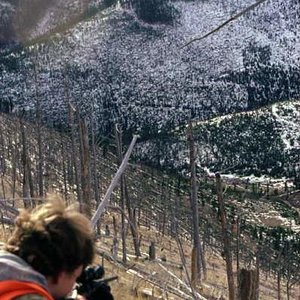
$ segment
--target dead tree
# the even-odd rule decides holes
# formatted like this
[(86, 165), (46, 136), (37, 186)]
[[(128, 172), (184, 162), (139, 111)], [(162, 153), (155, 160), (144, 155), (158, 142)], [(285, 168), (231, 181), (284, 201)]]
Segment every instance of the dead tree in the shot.
[(236, 221), (236, 266), (237, 274), (239, 273), (240, 269), (240, 238), (240, 215), (238, 215)]
[[(21, 125), (22, 147), (22, 155), (23, 175), (23, 198), (27, 199), (31, 197), (32, 198), (34, 198), (33, 181), (32, 182), (31, 167), (30, 158), (28, 152), (28, 145), (26, 131), (25, 126), (21, 120)], [(24, 200), (24, 206), (26, 207), (28, 206), (28, 202)]]
[(199, 214), (197, 194), (197, 189), (196, 166), (196, 161), (195, 163), (196, 158), (194, 140), (192, 129), (192, 125), (190, 122), (189, 127), (188, 137), (190, 152), (190, 158), (191, 180), (191, 193), (190, 197), (192, 214), (193, 218), (193, 248), (194, 258), (192, 266), (192, 282), (194, 286), (201, 281), (201, 252), (202, 251), (200, 238), (199, 225)]
[(123, 160), (116, 173), (112, 180), (110, 185), (107, 190), (102, 201), (97, 208), (97, 209), (92, 218), (91, 221), (92, 226), (95, 227), (101, 215), (104, 211), (110, 200), (110, 197), (114, 189), (118, 183), (121, 176), (125, 170), (128, 164), (129, 158), (132, 152), (134, 146), (139, 136), (135, 135), (134, 135), (132, 140), (125, 155)]
[[(137, 256), (141, 256), (139, 241), (139, 236), (137, 223), (136, 218), (129, 194), (128, 190), (126, 176), (125, 178), (124, 173), (121, 177), (121, 195), (125, 201), (126, 202), (124, 204), (122, 200), (122, 209), (124, 213), (125, 211), (125, 204), (126, 204), (128, 214), (128, 218), (131, 232), (133, 240), (133, 243), (136, 257)], [(119, 160), (120, 164), (123, 159), (122, 148), (122, 139), (121, 132), (120, 128), (116, 127), (116, 136), (118, 136), (117, 143), (118, 152), (119, 158)], [(125, 227), (125, 222), (124, 224), (124, 229)], [(123, 225), (123, 220), (122, 223)]]
[(149, 259), (150, 261), (154, 261), (156, 259), (156, 255), (155, 242), (153, 241), (151, 241), (149, 248)]
[(91, 211), (91, 193), (90, 170), (90, 151), (89, 144), (88, 129), (85, 120), (80, 120), (80, 142), (81, 156), (80, 154), (81, 160), (81, 175), (82, 197), (82, 202), (84, 205), (84, 211), (89, 218), (90, 218), (92, 214)]
[[(100, 203), (100, 198), (99, 181), (100, 179), (98, 175), (97, 168), (97, 158), (96, 147), (95, 134), (95, 130), (94, 121), (92, 124), (91, 136), (92, 156), (92, 168), (93, 180), (94, 194), (97, 207)], [(98, 222), (97, 227), (97, 232), (99, 236), (101, 233), (100, 226), (100, 222)]]
[(277, 299), (280, 300), (281, 300), (281, 274), (280, 270), (278, 270), (277, 275)]
[(184, 253), (183, 248), (178, 232), (177, 233), (175, 236), (175, 237), (177, 244), (181, 260), (181, 262), (183, 266), (184, 270), (186, 274), (187, 281), (191, 289), (192, 295), (193, 295), (193, 299), (198, 299), (198, 298), (194, 289), (194, 284), (193, 284), (188, 271)]
[[(125, 186), (124, 188), (125, 180), (125, 175), (123, 174), (121, 175), (120, 184), (120, 189), (121, 189), (120, 193), (121, 219), (121, 227), (122, 247), (122, 259), (123, 263), (126, 263), (127, 259), (126, 239), (125, 228)], [(119, 165), (121, 163), (123, 158), (122, 149), (122, 140), (121, 131), (117, 124), (115, 126), (115, 136), (117, 148), (118, 157), (118, 161)]]
[(114, 259), (117, 259), (118, 253), (118, 243), (117, 230), (117, 226), (115, 216), (113, 216), (113, 222), (114, 234), (113, 238), (112, 253)]
[(261, 264), (260, 257), (260, 252), (261, 250), (259, 246), (256, 253), (256, 281), (255, 286), (256, 284), (255, 295), (256, 299), (259, 299), (259, 292), (260, 276), (260, 262)]
[(224, 253), (226, 264), (227, 277), (229, 293), (229, 300), (234, 300), (235, 298), (235, 292), (234, 281), (232, 264), (232, 260), (231, 247), (230, 238), (228, 230), (225, 207), (223, 195), (223, 190), (220, 173), (219, 175), (217, 172), (216, 177), (216, 183), (218, 202), (219, 202), (220, 214), (222, 230), (222, 236), (224, 249)]
[(79, 174), (78, 161), (77, 163), (78, 157), (78, 149), (76, 144), (75, 131), (75, 127), (74, 114), (76, 110), (73, 105), (69, 102), (69, 122), (71, 130), (71, 160), (73, 163), (74, 172), (75, 178), (75, 183), (76, 187), (77, 197), (79, 203), (82, 204), (82, 197), (79, 180)]
[(4, 181), (5, 169), (5, 160), (3, 156), (0, 156), (0, 171), (1, 181), (2, 191), (2, 195), (4, 199), (6, 198), (5, 187)]
[(257, 292), (258, 288), (258, 279), (257, 274), (258, 276), (257, 270), (251, 270), (241, 269), (239, 273), (238, 274), (239, 290), (238, 297), (239, 300), (258, 300), (258, 296)]
[(63, 141), (63, 136), (62, 134), (60, 138), (61, 140), (61, 144), (62, 160), (62, 164), (63, 178), (64, 196), (65, 201), (68, 201), (68, 186), (67, 169), (67, 157), (64, 140)]
[(136, 257), (137, 256), (141, 256), (140, 245), (141, 238), (139, 235), (137, 223), (135, 210), (133, 209), (130, 197), (129, 196), (127, 184), (126, 181), (126, 177), (125, 179), (125, 185), (124, 183), (125, 191), (125, 198), (128, 214), (129, 222), (132, 236), (133, 240), (134, 248)]
[(4, 181), (4, 177), (6, 172), (5, 171), (6, 167), (5, 160), (5, 142), (2, 128), (0, 126), (0, 143), (1, 147), (0, 152), (0, 173), (1, 179), (2, 193), (4, 200), (6, 197)]
[(69, 92), (69, 85), (67, 73), (65, 67), (64, 76), (65, 74), (64, 86), (65, 100), (68, 107), (68, 113), (69, 123), (71, 134), (71, 156), (72, 154), (71, 161), (73, 162), (73, 166), (75, 175), (75, 180), (77, 196), (78, 201), (81, 207), (82, 202), (81, 189), (80, 189), (78, 164), (77, 162), (78, 154), (78, 150), (76, 145), (75, 130), (75, 118), (76, 108), (72, 105)]
[(38, 154), (37, 171), (38, 191), (38, 196), (42, 198), (44, 195), (43, 172), (43, 157), (42, 136), (42, 129), (41, 127), (42, 123), (41, 118), (41, 114), (40, 99), (38, 89), (37, 75), (36, 64), (34, 64), (34, 70), (35, 88), (36, 108), (36, 126), (37, 134)]
[(17, 142), (14, 146), (13, 144), (12, 155), (12, 198), (15, 198), (16, 190), (17, 171)]

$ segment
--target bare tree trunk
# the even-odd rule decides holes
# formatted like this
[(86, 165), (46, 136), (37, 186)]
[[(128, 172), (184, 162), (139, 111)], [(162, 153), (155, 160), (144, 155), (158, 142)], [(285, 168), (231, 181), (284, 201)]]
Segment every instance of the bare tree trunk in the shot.
[(135, 253), (136, 256), (141, 256), (140, 245), (140, 241), (141, 237), (139, 235), (136, 217), (136, 215), (133, 208), (132, 207), (131, 200), (129, 196), (126, 180), (126, 177), (124, 181), (125, 193), (125, 197), (128, 214), (129, 222), (130, 227), (132, 236), (133, 237), (133, 241)]
[(165, 223), (164, 225), (165, 218), (164, 220), (165, 214), (165, 199), (164, 201), (165, 193), (165, 182), (163, 177), (161, 184), (160, 191), (160, 196), (158, 196), (160, 199), (160, 205), (162, 209), (158, 212), (159, 216), (158, 221), (160, 221), (156, 225), (158, 229), (158, 232), (162, 234), (164, 237), (164, 229)]
[(43, 164), (44, 160), (43, 159), (42, 140), (42, 135), (40, 121), (38, 121), (37, 132), (38, 151), (38, 191), (38, 193), (39, 197), (43, 198), (44, 196), (44, 192), (43, 175)]
[[(93, 127), (91, 131), (92, 146), (93, 160), (92, 167), (94, 188), (94, 192), (96, 204), (97, 208), (100, 203), (100, 199), (99, 182), (99, 177), (97, 171), (97, 157), (96, 150), (95, 135), (95, 131), (94, 124), (93, 122)], [(100, 222), (98, 222), (97, 227), (97, 232), (99, 236), (101, 235), (100, 224)]]
[(4, 180), (4, 176), (5, 175), (1, 174), (1, 181), (2, 191), (3, 199), (7, 198), (6, 197), (5, 187)]
[(87, 125), (85, 120), (81, 120), (80, 123), (80, 132), (81, 154), (81, 173), (82, 195), (82, 201), (84, 205), (84, 211), (89, 218), (91, 218), (92, 214), (91, 209), (91, 193), (90, 170), (90, 157), (89, 142)]
[(63, 178), (64, 194), (64, 198), (67, 203), (68, 200), (68, 190), (67, 173), (67, 157), (65, 148), (63, 138), (61, 135), (61, 144), (62, 160)]
[[(121, 191), (120, 195), (121, 205), (121, 226), (122, 246), (122, 261), (126, 264), (127, 258), (126, 240), (125, 225), (125, 189), (124, 185), (125, 177), (123, 173), (121, 176), (120, 183), (120, 187)], [(123, 158), (122, 149), (122, 138), (121, 131), (117, 124), (115, 126), (115, 137), (116, 141), (117, 149), (119, 164), (121, 164)]]
[[(29, 162), (28, 151), (27, 146), (28, 148), (25, 130), (25, 126), (21, 121), (21, 126), (22, 146), (22, 154), (23, 174), (23, 198), (27, 198), (26, 199), (30, 198), (30, 178), (29, 180), (30, 174), (30, 169)], [(28, 207), (28, 201), (24, 200), (24, 207)]]
[(98, 207), (91, 220), (91, 223), (93, 227), (95, 227), (101, 215), (105, 209), (110, 200), (110, 197), (120, 178), (122, 174), (125, 170), (127, 166), (128, 162), (134, 146), (138, 137), (137, 135), (134, 135), (132, 140), (128, 148), (123, 160), (116, 173), (112, 180), (110, 185), (107, 190), (102, 201)]
[(237, 227), (237, 231), (236, 233), (237, 237), (235, 238), (237, 238), (236, 251), (236, 262), (237, 274), (239, 274), (240, 268), (239, 251), (240, 253), (240, 216), (238, 216), (237, 219), (236, 223)]
[(114, 234), (113, 239), (112, 254), (114, 259), (117, 259), (118, 251), (118, 245), (117, 230), (117, 226), (115, 217), (113, 215), (113, 222)]
[(127, 261), (127, 255), (126, 236), (126, 232), (125, 213), (125, 179), (124, 175), (122, 175), (120, 180), (121, 198), (121, 210), (122, 208), (121, 217), (121, 227), (122, 245), (122, 259), (123, 263), (126, 263)]
[[(0, 155), (0, 174), (1, 178), (2, 194), (4, 199), (6, 198), (5, 187), (4, 183), (5, 167), (5, 158), (4, 151), (2, 151), (2, 155)], [(4, 146), (3, 136), (2, 135), (1, 144)], [(2, 134), (2, 131), (1, 132)]]
[(256, 285), (255, 294), (255, 299), (259, 299), (259, 293), (260, 277), (260, 248), (259, 248), (256, 254), (256, 282), (255, 287)]
[(5, 143), (2, 129), (0, 126), (0, 143), (1, 147), (0, 152), (0, 170), (1, 182), (3, 198), (5, 199), (6, 197), (4, 182), (5, 168), (6, 170), (5, 161)]
[(257, 283), (258, 283), (257, 274), (257, 270), (251, 270), (241, 269), (238, 275), (239, 279), (239, 300), (258, 300), (257, 293), (258, 288)]
[(66, 103), (68, 107), (69, 120), (69, 124), (71, 131), (71, 147), (72, 145), (71, 153), (72, 157), (71, 159), (73, 164), (75, 176), (75, 180), (77, 196), (78, 201), (80, 204), (80, 208), (82, 211), (82, 201), (80, 185), (79, 180), (79, 173), (77, 161), (78, 155), (78, 150), (76, 146), (75, 137), (75, 124), (74, 119), (75, 121), (74, 115), (76, 111), (76, 108), (72, 105), (69, 93), (69, 84), (68, 79), (67, 68), (65, 65), (65, 69), (64, 73), (65, 77), (64, 84), (64, 90)]
[(156, 259), (156, 255), (155, 242), (153, 241), (151, 241), (149, 248), (149, 259), (150, 261), (154, 261)]
[[(135, 255), (137, 256), (141, 256), (140, 248), (139, 243), (139, 236), (137, 224), (136, 217), (133, 210), (131, 200), (129, 196), (126, 177), (123, 174), (121, 177), (121, 188), (123, 185), (122, 194), (124, 198), (125, 202), (124, 204), (122, 200), (122, 211), (124, 207), (124, 213), (125, 211), (125, 204), (126, 202), (127, 209), (130, 228), (133, 240), (133, 243), (135, 251)], [(121, 132), (116, 129), (116, 132), (118, 132), (118, 144), (119, 154), (120, 164), (123, 159), (122, 148), (122, 143)]]
[(229, 295), (229, 300), (234, 300), (235, 298), (235, 292), (234, 281), (232, 263), (231, 247), (230, 242), (230, 238), (228, 234), (228, 228), (227, 224), (225, 206), (223, 196), (223, 189), (220, 174), (216, 174), (216, 184), (218, 200), (220, 209), (220, 213), (222, 229), (222, 236), (224, 248), (224, 252), (226, 263), (227, 279), (228, 283)]
[(281, 276), (280, 271), (278, 271), (277, 276), (277, 294), (278, 298), (276, 299), (281, 300)]
[(77, 161), (78, 155), (78, 150), (76, 146), (75, 137), (75, 130), (74, 126), (75, 126), (74, 120), (74, 116), (75, 108), (69, 102), (69, 122), (71, 130), (71, 143), (72, 147), (71, 152), (72, 157), (71, 159), (73, 163), (74, 170), (75, 176), (75, 180), (77, 195), (78, 201), (80, 204), (80, 208), (82, 211), (82, 198), (79, 179), (79, 174)]
[(190, 157), (191, 179), (191, 195), (190, 197), (192, 214), (193, 218), (193, 242), (194, 260), (191, 261), (194, 262), (194, 266), (192, 263), (192, 276), (191, 280), (194, 287), (200, 282), (201, 278), (201, 245), (199, 227), (199, 214), (197, 194), (197, 187), (196, 168), (196, 164), (195, 162), (196, 158), (194, 140), (192, 129), (192, 125), (190, 122), (189, 127), (188, 139), (190, 150)]
[(37, 168), (38, 188), (38, 193), (39, 197), (43, 198), (44, 194), (43, 175), (43, 153), (42, 144), (41, 117), (41, 112), (39, 95), (38, 88), (37, 75), (36, 64), (34, 64), (34, 69), (35, 87), (36, 107), (36, 122), (38, 150), (38, 160), (37, 164), (38, 164)]
[(12, 158), (12, 197), (15, 198), (16, 190), (16, 185), (17, 169), (17, 144), (13, 145), (13, 150), (12, 148), (13, 153)]
[(171, 209), (171, 235), (174, 239), (176, 235), (177, 233), (178, 235), (178, 223), (177, 219), (179, 214), (179, 201), (181, 196), (180, 193), (180, 180), (179, 182), (179, 186), (176, 193), (175, 202)]

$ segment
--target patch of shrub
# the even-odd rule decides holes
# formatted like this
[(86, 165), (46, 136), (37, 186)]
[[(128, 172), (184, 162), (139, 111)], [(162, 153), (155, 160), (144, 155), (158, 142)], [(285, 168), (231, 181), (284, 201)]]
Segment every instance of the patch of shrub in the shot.
[(139, 19), (151, 24), (158, 23), (173, 25), (176, 20), (179, 16), (179, 12), (172, 4), (169, 0), (137, 0), (132, 4)]

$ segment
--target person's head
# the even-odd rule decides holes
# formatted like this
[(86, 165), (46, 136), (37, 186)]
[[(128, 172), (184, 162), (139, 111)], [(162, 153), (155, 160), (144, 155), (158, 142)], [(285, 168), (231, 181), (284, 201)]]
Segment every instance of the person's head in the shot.
[(94, 254), (93, 235), (93, 231), (89, 221), (85, 216), (74, 209), (65, 206), (62, 200), (56, 197), (52, 197), (49, 201), (35, 208), (30, 212), (26, 210), (22, 211), (16, 220), (16, 226), (14, 231), (6, 246), (6, 250), (20, 257), (33, 267), (37, 271), (44, 275), (48, 282), (50, 291), (54, 297), (63, 297), (69, 292), (83, 269), (92, 262)]

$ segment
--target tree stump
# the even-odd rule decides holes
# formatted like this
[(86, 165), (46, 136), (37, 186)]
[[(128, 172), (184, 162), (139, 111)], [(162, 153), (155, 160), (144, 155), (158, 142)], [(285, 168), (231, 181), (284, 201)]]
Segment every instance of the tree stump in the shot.
[(155, 244), (156, 243), (152, 241), (149, 247), (149, 260), (152, 261), (156, 259)]
[(105, 236), (108, 237), (110, 236), (110, 230), (108, 225), (106, 223), (105, 230)]

